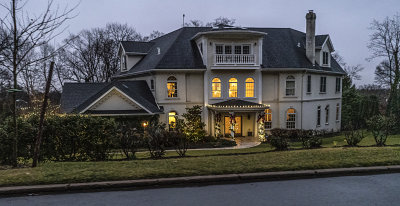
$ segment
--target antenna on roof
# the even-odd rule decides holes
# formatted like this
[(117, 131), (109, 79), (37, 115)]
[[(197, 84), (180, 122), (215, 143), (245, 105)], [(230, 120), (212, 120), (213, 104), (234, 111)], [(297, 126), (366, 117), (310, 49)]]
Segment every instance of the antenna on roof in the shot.
[(182, 27), (184, 27), (185, 23), (184, 19), (185, 21), (185, 14), (183, 14), (183, 20)]

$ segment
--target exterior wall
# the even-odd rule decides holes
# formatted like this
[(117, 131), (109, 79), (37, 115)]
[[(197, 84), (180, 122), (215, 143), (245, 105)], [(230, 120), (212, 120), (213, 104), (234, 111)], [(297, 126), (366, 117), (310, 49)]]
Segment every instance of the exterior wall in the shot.
[(126, 58), (127, 64), (127, 70), (129, 70), (143, 58), (143, 56), (135, 55), (136, 56), (130, 55), (125, 56), (128, 58)]

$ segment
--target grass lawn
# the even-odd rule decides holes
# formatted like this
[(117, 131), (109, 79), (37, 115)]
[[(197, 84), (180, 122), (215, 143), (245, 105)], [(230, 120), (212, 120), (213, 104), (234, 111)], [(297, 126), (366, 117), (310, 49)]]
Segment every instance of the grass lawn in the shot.
[(99, 181), (166, 177), (219, 174), (274, 171), (331, 168), (400, 164), (400, 140), (400, 136), (393, 136), (389, 138), (387, 147), (373, 147), (374, 141), (370, 135), (361, 142), (361, 147), (338, 147), (346, 144), (342, 135), (323, 139), (323, 148), (319, 149), (301, 150), (301, 143), (292, 143), (293, 150), (279, 152), (275, 151), (266, 143), (253, 148), (232, 150), (187, 151), (187, 158), (179, 158), (175, 152), (167, 152), (166, 158), (158, 160), (150, 160), (147, 152), (137, 153), (138, 160), (128, 161), (88, 162), (54, 162), (44, 163), (36, 168), (27, 168), (0, 170), (0, 186), (43, 184)]

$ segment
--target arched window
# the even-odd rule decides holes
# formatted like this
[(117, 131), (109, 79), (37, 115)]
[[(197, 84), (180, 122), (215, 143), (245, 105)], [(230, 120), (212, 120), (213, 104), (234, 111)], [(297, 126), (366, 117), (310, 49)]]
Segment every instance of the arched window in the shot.
[(295, 94), (295, 78), (292, 76), (288, 76), (286, 80), (286, 96), (294, 96)]
[(238, 83), (236, 78), (232, 78), (230, 79), (229, 80), (229, 97), (238, 97), (238, 93), (237, 89), (238, 87)]
[(213, 98), (217, 98), (221, 97), (221, 80), (218, 78), (214, 78), (212, 81), (212, 96)]
[(247, 78), (245, 82), (245, 97), (254, 97), (254, 79), (252, 78)]
[(295, 109), (291, 108), (290, 107), (287, 111), (286, 126), (287, 129), (292, 129), (296, 128), (296, 113)]
[(169, 78), (168, 76), (167, 83), (167, 87), (168, 97), (171, 98), (175, 98), (179, 95), (176, 94), (178, 94), (177, 89), (177, 80), (174, 76), (170, 76)]
[(340, 110), (340, 106), (339, 103), (337, 103), (336, 108), (336, 121), (339, 121)]
[(271, 129), (272, 127), (272, 114), (271, 109), (267, 109), (263, 112), (265, 112), (265, 128), (267, 129)]
[(168, 121), (169, 131), (171, 131), (175, 129), (176, 127), (177, 117), (177, 113), (174, 111), (172, 111), (168, 113)]
[(326, 116), (325, 123), (325, 124), (329, 124), (329, 106), (328, 104), (325, 108), (326, 115), (325, 118)]

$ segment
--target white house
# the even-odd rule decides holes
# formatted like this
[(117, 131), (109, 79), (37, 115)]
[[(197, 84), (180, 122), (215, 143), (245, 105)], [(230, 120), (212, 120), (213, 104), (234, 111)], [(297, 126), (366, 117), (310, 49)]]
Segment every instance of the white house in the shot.
[(322, 129), (332, 131), (340, 131), (341, 107), (341, 84), (344, 71), (331, 55), (334, 49), (329, 35), (315, 35), (315, 25), (316, 15), (312, 10), (306, 14), (306, 33), (288, 28), (247, 28), (226, 26), (222, 25), (216, 28), (206, 27), (184, 27), (169, 33), (149, 42), (121, 42), (119, 53), (121, 60), (121, 69), (114, 77), (114, 81), (110, 83), (65, 83), (62, 98), (62, 110), (68, 113), (84, 113), (100, 115), (150, 115), (159, 114), (160, 121), (167, 123), (170, 127), (174, 127), (175, 119), (185, 112), (185, 108), (197, 105), (203, 106), (203, 120), (210, 135), (220, 134), (228, 134), (233, 130), (238, 136), (257, 136), (260, 125), (258, 120), (263, 117), (265, 128)]

